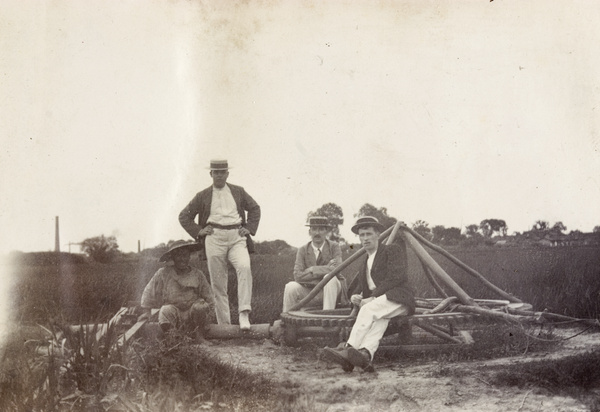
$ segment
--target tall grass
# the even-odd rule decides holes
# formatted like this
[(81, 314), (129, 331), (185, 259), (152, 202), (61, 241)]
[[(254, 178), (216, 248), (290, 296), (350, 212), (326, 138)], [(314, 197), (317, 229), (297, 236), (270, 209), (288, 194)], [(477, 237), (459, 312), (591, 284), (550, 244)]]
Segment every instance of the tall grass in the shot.
[[(48, 319), (59, 319), (71, 323), (107, 320), (120, 308), (139, 300), (145, 285), (160, 266), (156, 260), (141, 258), (104, 264), (93, 263), (77, 264), (72, 263), (13, 267), (13, 276), (18, 280), (13, 292), (12, 318), (21, 321), (47, 324)], [(600, 247), (517, 248), (489, 248), (479, 249), (458, 249), (449, 251), (499, 287), (534, 306), (534, 310), (543, 310), (583, 318), (597, 318), (600, 314)], [(292, 272), (295, 255), (252, 255), (253, 289), (253, 323), (270, 323), (279, 318), (285, 284), (293, 279)], [(444, 257), (432, 251), (433, 258), (474, 298), (498, 299), (495, 294)], [(423, 274), (423, 270), (414, 254), (409, 252), (409, 273), (419, 297), (435, 297), (436, 293)], [(237, 284), (235, 274), (231, 268), (229, 276), (229, 295), (232, 308), (232, 319), (236, 320)], [(343, 272), (350, 281), (359, 268), (356, 262)], [(195, 259), (193, 263), (208, 276), (206, 262)]]
[[(550, 248), (538, 247), (536, 248), (509, 248), (503, 249), (493, 248), (450, 251), (458, 258), (476, 270), (494, 284), (524, 301), (533, 305), (535, 310), (552, 312), (580, 318), (598, 318), (600, 314), (600, 247), (562, 247)], [(473, 297), (495, 299), (500, 298), (455, 265), (436, 253), (431, 254), (451, 276)], [(419, 279), (419, 287), (431, 293), (431, 288)], [(417, 275), (420, 268), (415, 268)]]

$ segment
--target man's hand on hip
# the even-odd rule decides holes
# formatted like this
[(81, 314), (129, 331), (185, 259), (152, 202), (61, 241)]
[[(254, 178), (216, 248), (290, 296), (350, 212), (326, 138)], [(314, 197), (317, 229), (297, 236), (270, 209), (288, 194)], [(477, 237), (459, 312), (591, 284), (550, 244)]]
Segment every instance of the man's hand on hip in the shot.
[(247, 228), (243, 227), (241, 227), (238, 232), (239, 232), (239, 235), (243, 237), (249, 234), (250, 234), (250, 232)]
[(214, 230), (212, 226), (210, 225), (208, 225), (201, 229), (198, 235), (198, 237), (204, 237), (208, 235), (212, 235)]

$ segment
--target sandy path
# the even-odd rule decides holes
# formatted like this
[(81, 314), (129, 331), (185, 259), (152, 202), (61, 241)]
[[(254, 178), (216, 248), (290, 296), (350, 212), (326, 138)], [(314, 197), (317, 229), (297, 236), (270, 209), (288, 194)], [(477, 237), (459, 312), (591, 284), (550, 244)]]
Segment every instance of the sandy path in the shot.
[[(534, 362), (539, 360), (570, 355), (600, 347), (600, 333), (585, 333), (562, 343), (555, 351), (522, 356), (482, 361), (438, 362), (428, 362), (417, 359), (395, 360), (376, 358), (375, 365), (377, 372), (373, 374), (364, 373), (358, 370), (346, 374), (338, 367), (322, 359), (320, 347), (310, 341), (296, 348), (282, 347), (269, 340), (233, 340), (215, 341), (208, 349), (224, 361), (236, 365), (254, 373), (261, 373), (279, 383), (282, 389), (289, 392), (291, 397), (306, 397), (329, 412), (392, 411), (484, 411), (489, 412), (520, 411), (560, 411), (579, 412), (589, 410), (582, 402), (569, 397), (558, 396), (543, 388), (496, 386), (489, 383), (489, 374), (496, 370), (506, 369), (516, 362)], [(557, 334), (569, 337), (577, 330), (563, 330)]]

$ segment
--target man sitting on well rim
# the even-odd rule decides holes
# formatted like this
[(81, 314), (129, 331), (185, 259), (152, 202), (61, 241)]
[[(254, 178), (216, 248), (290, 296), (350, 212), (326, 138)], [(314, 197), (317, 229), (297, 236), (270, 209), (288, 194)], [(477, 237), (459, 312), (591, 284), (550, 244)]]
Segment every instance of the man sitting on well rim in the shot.
[[(314, 216), (309, 218), (308, 224), (311, 241), (301, 246), (297, 252), (293, 273), (295, 280), (286, 284), (284, 292), (283, 305), (283, 312), (287, 312), (310, 293), (310, 292), (325, 276), (342, 263), (342, 256), (339, 243), (329, 240), (328, 236), (332, 229), (326, 217)], [(338, 298), (342, 289), (342, 284), (337, 277), (333, 277), (308, 305), (322, 304), (323, 310), (335, 309)]]
[(398, 316), (408, 316), (413, 314), (415, 310), (414, 292), (408, 282), (406, 246), (402, 247), (395, 243), (389, 245), (379, 244), (379, 237), (384, 228), (375, 217), (368, 216), (360, 217), (351, 230), (358, 235), (362, 245), (367, 253), (363, 260), (359, 274), (356, 291), (351, 297), (351, 302), (360, 308), (356, 319), (347, 342), (341, 344), (336, 348), (326, 348), (324, 353), (327, 358), (341, 365), (345, 371), (352, 371), (355, 366), (361, 367), (366, 371), (373, 372), (372, 360), (391, 318)]

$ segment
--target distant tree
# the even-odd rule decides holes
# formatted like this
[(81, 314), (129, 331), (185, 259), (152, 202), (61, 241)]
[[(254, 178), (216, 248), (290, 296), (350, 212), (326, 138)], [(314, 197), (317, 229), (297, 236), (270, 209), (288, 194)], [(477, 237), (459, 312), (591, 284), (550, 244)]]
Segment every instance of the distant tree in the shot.
[(492, 237), (496, 233), (505, 236), (507, 232), (508, 228), (505, 221), (500, 219), (486, 219), (481, 221), (479, 227), (485, 237)]
[(436, 225), (431, 229), (433, 237), (432, 240), (438, 242), (442, 242), (446, 229), (444, 226), (440, 225)]
[(593, 228), (593, 233), (600, 233), (600, 225), (598, 225)]
[(313, 216), (322, 216), (327, 217), (329, 222), (333, 227), (331, 232), (330, 239), (337, 242), (344, 241), (340, 234), (339, 226), (343, 224), (344, 221), (342, 208), (338, 205), (330, 202), (323, 205), (314, 211), (307, 214), (307, 219)]
[(264, 254), (271, 255), (280, 255), (292, 251), (293, 249), (288, 243), (283, 240), (276, 240), (272, 241), (255, 242), (255, 247), (256, 253), (266, 255)]
[(461, 229), (454, 227), (449, 228), (445, 228), (444, 226), (439, 225), (432, 228), (433, 238), (432, 240), (439, 243), (448, 244), (457, 244), (462, 238)]
[(175, 241), (174, 240), (170, 240), (166, 243), (161, 243), (153, 247), (142, 250), (142, 255), (154, 257), (156, 258), (160, 258), (163, 254), (167, 252), (169, 248)]
[(549, 222), (547, 221), (541, 220), (537, 220), (532, 227), (532, 230), (535, 231), (545, 231), (549, 229), (550, 227)]
[(106, 237), (103, 235), (85, 239), (81, 243), (81, 250), (97, 262), (106, 263), (112, 261), (119, 252), (119, 247), (116, 238), (113, 236)]
[(558, 222), (557, 222), (553, 225), (551, 230), (557, 232), (562, 233), (566, 231), (567, 229), (567, 227), (560, 221)]
[(462, 240), (463, 238), (460, 228), (454, 227), (449, 227), (451, 228), (446, 228), (443, 238), (444, 243), (451, 244), (455, 244)]
[(379, 223), (383, 225), (384, 229), (386, 229), (390, 227), (396, 223), (397, 219), (388, 215), (387, 208), (383, 207), (377, 208), (371, 204), (365, 203), (354, 216), (356, 218), (364, 216), (372, 216), (378, 219)]
[(429, 228), (429, 224), (426, 222), (422, 220), (418, 220), (412, 224), (412, 229), (428, 240), (431, 240), (433, 236), (431, 228)]
[(479, 232), (479, 226), (475, 224), (472, 224), (465, 227), (465, 236), (468, 238), (474, 238), (481, 237), (481, 235)]

